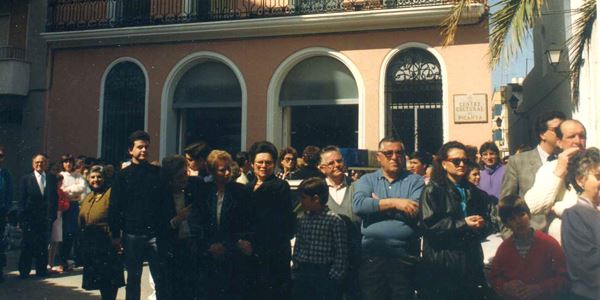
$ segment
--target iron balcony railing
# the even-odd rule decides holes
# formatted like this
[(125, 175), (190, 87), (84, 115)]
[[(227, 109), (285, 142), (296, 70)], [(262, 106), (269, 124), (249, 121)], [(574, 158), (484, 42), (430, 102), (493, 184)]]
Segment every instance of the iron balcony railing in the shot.
[(25, 60), (26, 58), (26, 53), (25, 49), (20, 48), (12, 46), (0, 46), (0, 60), (6, 60), (10, 59), (19, 60)]
[(275, 17), (342, 12), (433, 6), (452, 3), (456, 0), (49, 0), (48, 7), (47, 32), (63, 31), (152, 25), (162, 24), (185, 23)]

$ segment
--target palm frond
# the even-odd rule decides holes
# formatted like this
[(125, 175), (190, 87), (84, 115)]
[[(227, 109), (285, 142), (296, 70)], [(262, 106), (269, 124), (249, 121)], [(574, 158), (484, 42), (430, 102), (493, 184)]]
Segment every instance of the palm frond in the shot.
[(593, 27), (596, 17), (596, 0), (585, 0), (583, 4), (578, 11), (578, 17), (574, 23), (574, 30), (572, 36), (566, 41), (569, 51), (570, 65), (570, 69), (572, 88), (572, 101), (574, 106), (577, 107), (579, 103), (579, 82), (581, 73), (581, 69), (585, 61), (584, 54), (587, 50), (591, 40)]
[(453, 0), (455, 2), (449, 15), (442, 23), (441, 25), (443, 28), (441, 34), (444, 38), (443, 42), (443, 46), (447, 46), (453, 44), (454, 42), (455, 35), (457, 31), (461, 16), (468, 6), (473, 0)]
[(491, 13), (490, 28), (491, 26), (490, 41), (490, 50), (489, 54), (490, 60), (490, 65), (495, 66), (502, 58), (507, 60), (515, 55), (521, 49), (527, 33), (541, 16), (542, 7), (544, 0), (501, 0), (491, 8), (498, 7), (497, 11)]

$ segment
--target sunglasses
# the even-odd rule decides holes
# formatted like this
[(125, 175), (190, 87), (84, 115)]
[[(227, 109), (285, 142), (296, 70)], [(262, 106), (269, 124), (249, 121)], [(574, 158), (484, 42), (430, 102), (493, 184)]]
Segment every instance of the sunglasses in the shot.
[(397, 151), (389, 150), (387, 151), (380, 151), (378, 152), (382, 154), (388, 159), (394, 158), (393, 157), (394, 153), (398, 159), (404, 155), (404, 151)]
[(461, 165), (461, 162), (464, 165), (466, 165), (468, 161), (468, 159), (466, 158), (457, 158), (453, 159), (449, 159), (445, 160), (448, 161), (452, 163), (453, 165), (457, 167)]

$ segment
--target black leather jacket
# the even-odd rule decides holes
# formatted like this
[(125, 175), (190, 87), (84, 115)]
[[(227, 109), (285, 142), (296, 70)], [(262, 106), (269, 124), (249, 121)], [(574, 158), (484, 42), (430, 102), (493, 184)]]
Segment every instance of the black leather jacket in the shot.
[(489, 208), (485, 198), (487, 194), (472, 184), (467, 182), (461, 184), (465, 187), (467, 216), (480, 215), (485, 219), (486, 225), (482, 228), (476, 230), (468, 227), (460, 205), (461, 199), (458, 189), (449, 181), (442, 185), (432, 181), (424, 189), (420, 197), (419, 227), (422, 231), (424, 241), (422, 262), (428, 269), (427, 273), (433, 278), (452, 280), (460, 280), (462, 284), (469, 282), (475, 284), (483, 279), (483, 254), (480, 242), (492, 231)]

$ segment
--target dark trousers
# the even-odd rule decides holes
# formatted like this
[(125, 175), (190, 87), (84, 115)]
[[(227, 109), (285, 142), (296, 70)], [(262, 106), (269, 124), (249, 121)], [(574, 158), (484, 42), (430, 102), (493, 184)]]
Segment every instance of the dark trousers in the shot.
[(4, 233), (5, 233), (6, 223), (6, 215), (4, 211), (0, 210), (0, 277), (2, 277), (2, 269), (6, 266), (7, 260), (6, 253), (6, 249), (8, 244), (7, 237)]
[(168, 289), (168, 294), (162, 298), (169, 299), (176, 299), (180, 300), (195, 299), (206, 299), (206, 263), (202, 263), (204, 259), (195, 242), (191, 237), (186, 239), (175, 239), (170, 246), (167, 256), (166, 265), (166, 278)]
[(340, 286), (339, 282), (330, 278), (329, 273), (330, 265), (322, 265), (299, 263), (293, 271), (293, 285), (292, 294), (294, 300), (332, 300), (341, 299), (341, 296), (339, 292)]
[(363, 299), (372, 300), (391, 300), (414, 299), (414, 276), (415, 278), (414, 266), (407, 264), (405, 261), (398, 258), (384, 257), (363, 257), (359, 273), (361, 288)]
[(60, 255), (63, 265), (67, 267), (67, 260), (75, 259), (74, 258), (73, 254), (77, 255), (79, 251), (76, 251), (73, 247), (79, 244), (76, 242), (78, 230), (79, 204), (75, 201), (71, 201), (70, 205), (68, 210), (62, 213), (62, 218), (63, 240), (60, 244)]
[(164, 289), (163, 266), (162, 268), (157, 245), (156, 238), (143, 235), (124, 234), (123, 240), (124, 254), (124, 263), (127, 271), (126, 300), (140, 300), (140, 289), (143, 263), (146, 258), (148, 261), (151, 274), (155, 283), (156, 295), (159, 300), (163, 299), (161, 293)]
[(31, 225), (23, 225), (23, 236), (18, 266), (21, 277), (27, 277), (31, 270), (32, 260), (35, 259), (36, 271), (36, 275), (40, 276), (44, 276), (48, 273), (46, 269), (48, 262), (48, 250), (50, 226), (38, 225), (39, 226)]

